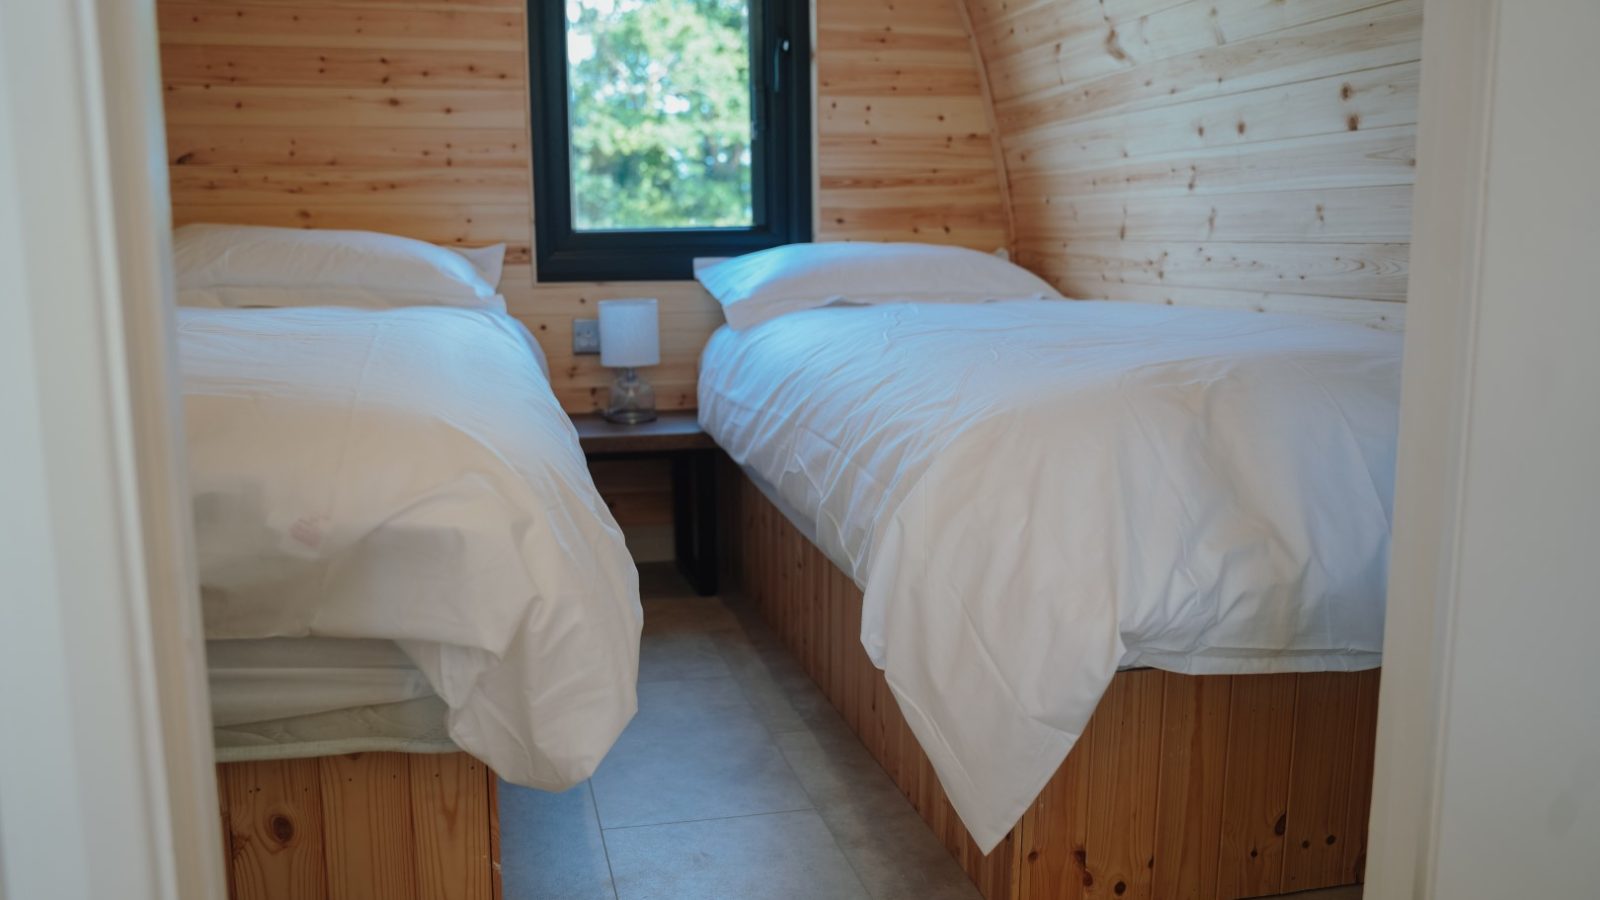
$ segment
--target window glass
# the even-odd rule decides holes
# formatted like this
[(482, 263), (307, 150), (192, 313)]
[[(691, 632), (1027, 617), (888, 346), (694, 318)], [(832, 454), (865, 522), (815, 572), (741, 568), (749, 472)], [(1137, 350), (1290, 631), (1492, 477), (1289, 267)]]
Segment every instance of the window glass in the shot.
[(754, 225), (749, 0), (565, 0), (572, 229), (576, 231), (748, 228)]

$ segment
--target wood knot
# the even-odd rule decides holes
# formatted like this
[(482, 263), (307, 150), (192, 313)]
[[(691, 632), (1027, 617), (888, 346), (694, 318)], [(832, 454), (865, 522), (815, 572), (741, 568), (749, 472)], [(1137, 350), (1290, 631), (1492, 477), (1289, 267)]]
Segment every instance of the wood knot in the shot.
[(270, 832), (280, 844), (288, 844), (295, 835), (295, 827), (293, 821), (287, 816), (280, 814), (274, 814), (269, 819), (267, 824)]
[(1114, 59), (1120, 62), (1126, 62), (1129, 58), (1127, 53), (1120, 44), (1119, 37), (1116, 28), (1112, 27), (1110, 30), (1105, 41), (1105, 48), (1107, 53)]
[(1119, 881), (1113, 887), (1113, 893), (1119, 896), (1124, 894), (1127, 890), (1127, 886), (1125, 882)]
[(1274, 834), (1278, 836), (1284, 835), (1286, 831), (1286, 813), (1279, 815), (1274, 827)]
[(1336, 835), (1328, 835), (1325, 840), (1325, 844), (1330, 846), (1336, 843), (1337, 839)]
[(1035, 862), (1039, 857), (1039, 851), (1036, 849), (1029, 851), (1027, 858), (1029, 862)]

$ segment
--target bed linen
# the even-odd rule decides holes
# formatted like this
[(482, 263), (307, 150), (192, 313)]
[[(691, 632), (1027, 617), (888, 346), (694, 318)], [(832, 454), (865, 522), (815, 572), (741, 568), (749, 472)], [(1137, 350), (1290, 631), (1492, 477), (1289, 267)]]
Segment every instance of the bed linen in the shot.
[(1008, 832), (1069, 752), (1119, 667), (1149, 666), (1196, 675), (1358, 669), (1379, 665), (1398, 415), (1401, 336), (1307, 317), (1099, 302), (1032, 301), (963, 306), (912, 304), (802, 311), (742, 332), (719, 329), (702, 355), (698, 405), (703, 426), (865, 591), (861, 643), (880, 668), (965, 826), (986, 853)]
[(617, 526), (593, 487), (572, 426), (554, 398), (526, 331), (503, 313), (412, 306), (404, 309), (179, 310), (180, 360), (206, 635), (211, 640), (313, 637), (393, 641), (448, 708), (448, 738), (513, 782), (559, 791), (589, 776), (634, 713), (640, 614), (635, 571)]
[(207, 640), (206, 649), (214, 750), (218, 763), (291, 759), (365, 752), (447, 753), (461, 750), (448, 736), (449, 709), (408, 655), (392, 640), (309, 638)]
[(403, 702), (433, 695), (432, 686), (402, 649), (392, 641), (364, 639), (310, 638), (270, 638), (208, 641), (205, 647), (212, 723), (215, 728), (226, 728), (355, 708)]
[(217, 763), (299, 759), (367, 752), (454, 753), (461, 749), (448, 735), (449, 706), (435, 694), (411, 700), (358, 706), (271, 720), (213, 727), (213, 746)]

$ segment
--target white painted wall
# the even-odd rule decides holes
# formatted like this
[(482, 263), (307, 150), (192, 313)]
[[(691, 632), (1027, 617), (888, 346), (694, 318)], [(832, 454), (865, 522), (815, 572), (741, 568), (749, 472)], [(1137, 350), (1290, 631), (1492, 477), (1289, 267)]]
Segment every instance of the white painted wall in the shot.
[(165, 165), (152, 0), (0, 0), (0, 424), (0, 731), (0, 894), (20, 900), (222, 897), (220, 844), (188, 509), (170, 357), (172, 330)]
[(1600, 896), (1600, 275), (1600, 54), (1600, 4), (1592, 0), (1430, 0), (1425, 9), (1422, 125), (1395, 542), (1367, 898), (1584, 898)]

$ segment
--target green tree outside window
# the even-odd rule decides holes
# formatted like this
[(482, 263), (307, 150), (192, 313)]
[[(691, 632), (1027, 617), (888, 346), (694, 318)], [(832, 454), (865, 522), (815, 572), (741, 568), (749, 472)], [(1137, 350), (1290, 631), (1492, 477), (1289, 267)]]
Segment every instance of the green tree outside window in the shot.
[(573, 225), (579, 230), (747, 227), (753, 225), (749, 16), (746, 0), (566, 0)]

